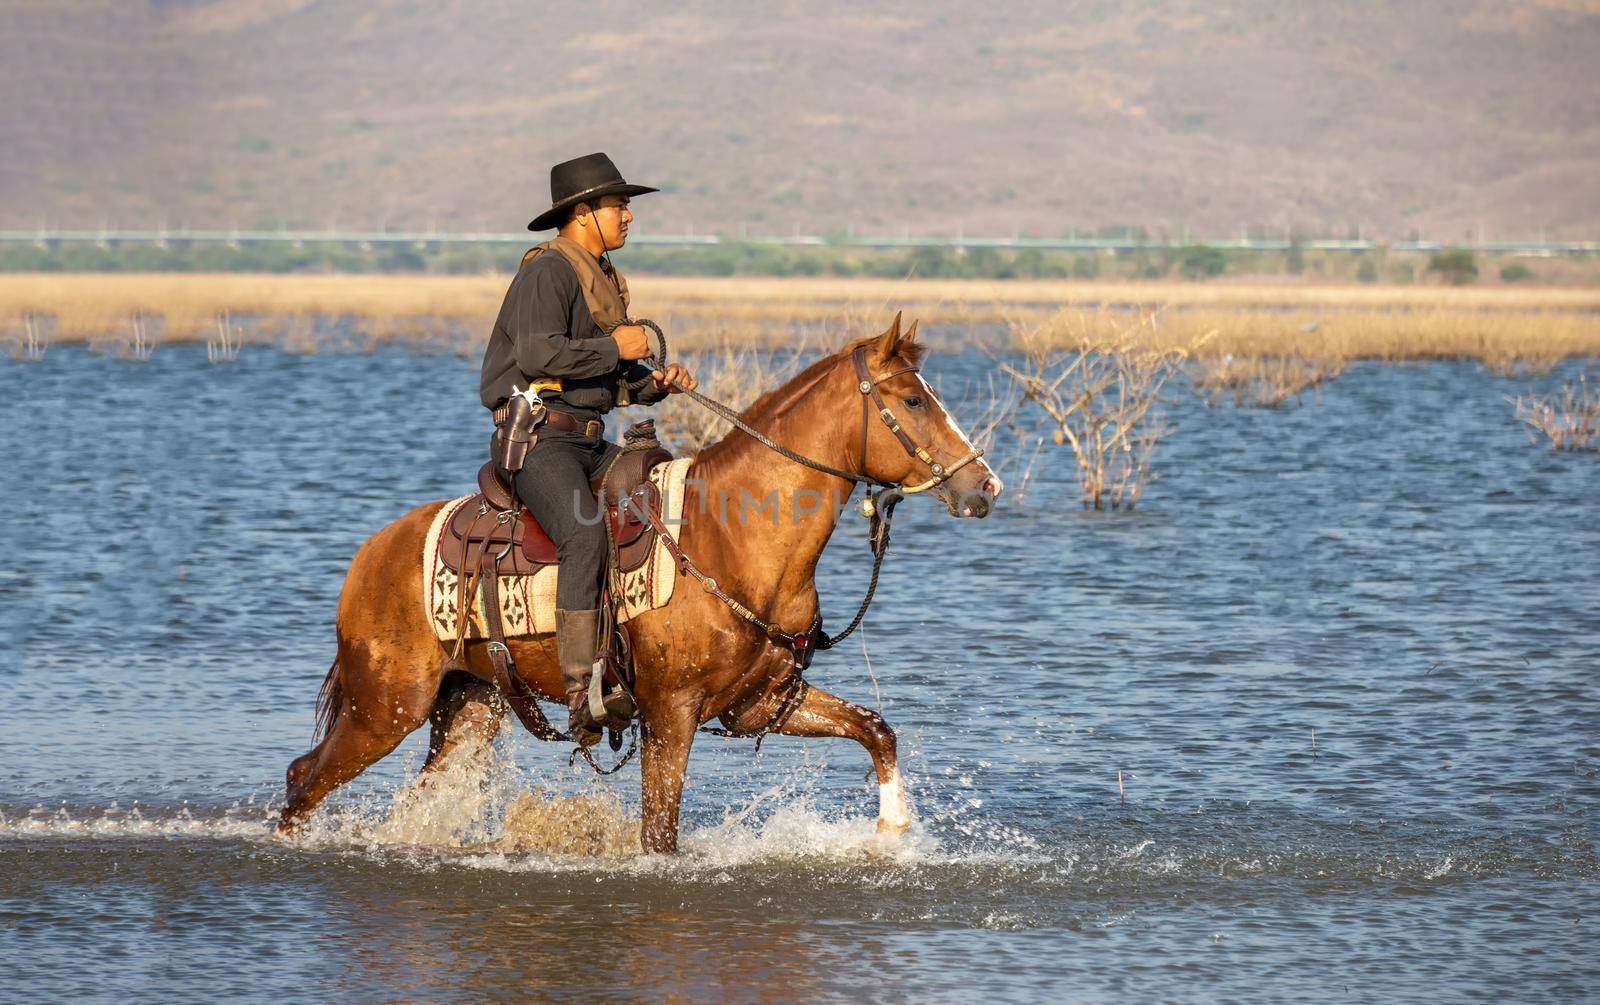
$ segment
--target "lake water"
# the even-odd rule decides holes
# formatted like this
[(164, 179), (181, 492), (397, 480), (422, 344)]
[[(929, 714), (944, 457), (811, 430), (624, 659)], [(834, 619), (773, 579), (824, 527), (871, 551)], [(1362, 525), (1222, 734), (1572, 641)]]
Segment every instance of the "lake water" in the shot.
[[(898, 731), (918, 825), (896, 851), (876, 847), (866, 754), (848, 741), (701, 739), (692, 760), (683, 855), (587, 854), (637, 827), (637, 766), (607, 781), (566, 765), (566, 750), (505, 730), (488, 771), (415, 805), (400, 795), (421, 760), (422, 734), (331, 801), (301, 841), (272, 836), (285, 765), (308, 746), (342, 573), (361, 539), (418, 503), (465, 492), (485, 440), (473, 358), (404, 347), (306, 356), (250, 345), (234, 365), (210, 366), (202, 347), (162, 347), (144, 364), (58, 347), (41, 364), (0, 363), (6, 533), (1, 563), (0, 1000), (342, 1000), (1119, 1001), (1594, 1001), (1600, 987), (1598, 808), (1600, 804), (1600, 457), (1531, 446), (1505, 398), (1523, 388), (1468, 364), (1358, 365), (1300, 405), (1273, 412), (1208, 406), (1176, 384), (1156, 481), (1133, 514), (1083, 512), (1064, 451), (1042, 456), (1021, 502), (1012, 495), (988, 521), (954, 521), (924, 506), (901, 521), (864, 639), (817, 659), (815, 683), (883, 710)], [(866, 581), (861, 521), (846, 519), (821, 570), (825, 612), (838, 628)], [(930, 361), (930, 379), (975, 414), (983, 357), (945, 352)], [(565, 851), (518, 851), (519, 829), (547, 835), (566, 826), (590, 831)], [(544, 810), (518, 797), (537, 787), (551, 800)]]

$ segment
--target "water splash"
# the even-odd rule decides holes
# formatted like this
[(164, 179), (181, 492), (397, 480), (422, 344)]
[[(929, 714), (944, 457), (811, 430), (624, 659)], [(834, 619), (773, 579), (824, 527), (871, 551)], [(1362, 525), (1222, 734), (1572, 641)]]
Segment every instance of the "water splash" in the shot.
[(267, 822), (259, 809), (234, 807), (220, 816), (195, 816), (186, 805), (174, 813), (148, 815), (135, 804), (125, 811), (115, 805), (91, 812), (71, 812), (64, 805), (52, 811), (42, 808), (0, 814), (0, 839), (87, 839), (100, 840), (161, 838), (179, 840), (264, 840), (268, 835)]
[(627, 814), (620, 800), (610, 793), (600, 792), (563, 796), (534, 791), (520, 794), (505, 811), (502, 832), (491, 845), (492, 850), (510, 854), (564, 855), (596, 860), (616, 860), (640, 854), (639, 821)]
[(684, 826), (678, 857), (645, 855), (639, 845), (639, 810), (623, 800), (615, 786), (594, 785), (565, 793), (527, 785), (527, 773), (518, 768), (506, 748), (486, 744), (457, 750), (449, 763), (427, 772), (415, 772), (408, 763), (403, 783), (392, 789), (376, 789), (321, 808), (290, 842), (309, 850), (391, 854), (401, 852), (416, 861), (454, 861), (474, 867), (514, 870), (625, 869), (636, 871), (723, 869), (739, 865), (805, 860), (820, 864), (874, 861), (909, 865), (949, 860), (939, 841), (918, 825), (897, 840), (877, 834), (875, 816), (825, 813), (813, 804), (811, 793), (826, 765), (813, 763), (749, 798), (727, 806), (717, 824)]

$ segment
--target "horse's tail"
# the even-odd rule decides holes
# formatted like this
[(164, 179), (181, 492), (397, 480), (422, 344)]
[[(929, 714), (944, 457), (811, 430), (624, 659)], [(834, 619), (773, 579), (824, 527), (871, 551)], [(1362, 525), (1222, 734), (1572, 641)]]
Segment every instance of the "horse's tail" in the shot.
[(344, 690), (338, 657), (336, 656), (320, 688), (316, 708), (316, 726), (313, 741), (314, 745), (326, 738), (336, 724), (344, 699)]

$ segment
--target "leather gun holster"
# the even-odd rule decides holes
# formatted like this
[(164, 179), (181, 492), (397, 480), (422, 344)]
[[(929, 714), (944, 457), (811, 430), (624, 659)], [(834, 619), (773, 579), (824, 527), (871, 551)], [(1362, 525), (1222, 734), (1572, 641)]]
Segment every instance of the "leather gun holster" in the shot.
[(491, 441), (491, 457), (500, 469), (510, 475), (516, 475), (523, 467), (527, 456), (537, 439), (537, 431), (548, 416), (545, 406), (536, 400), (530, 401), (528, 395), (514, 394), (505, 405), (506, 413), (504, 421), (498, 424)]

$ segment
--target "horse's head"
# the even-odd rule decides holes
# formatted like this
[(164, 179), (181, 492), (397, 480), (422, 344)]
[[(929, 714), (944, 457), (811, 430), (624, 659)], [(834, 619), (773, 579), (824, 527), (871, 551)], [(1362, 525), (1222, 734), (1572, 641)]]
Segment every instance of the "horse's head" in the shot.
[[(878, 337), (851, 344), (841, 355), (864, 410), (865, 451), (853, 443), (862, 472), (879, 481), (902, 484), (912, 491), (929, 491), (938, 496), (954, 517), (985, 517), (1002, 491), (1002, 481), (955, 422), (940, 397), (918, 371), (927, 349), (916, 340), (917, 322), (902, 332), (899, 312), (890, 327)], [(850, 434), (859, 441), (861, 433)]]

